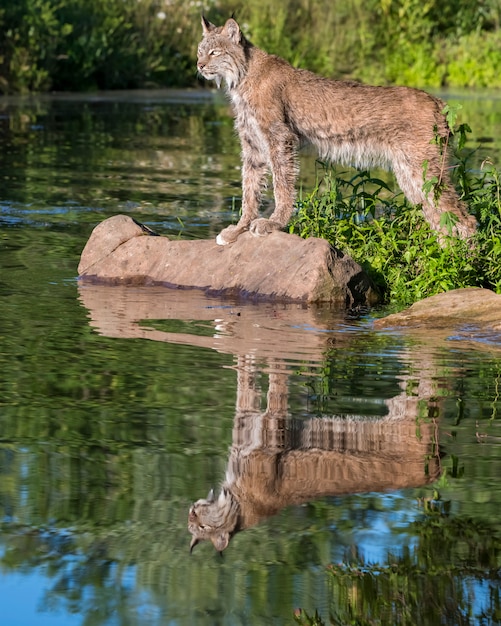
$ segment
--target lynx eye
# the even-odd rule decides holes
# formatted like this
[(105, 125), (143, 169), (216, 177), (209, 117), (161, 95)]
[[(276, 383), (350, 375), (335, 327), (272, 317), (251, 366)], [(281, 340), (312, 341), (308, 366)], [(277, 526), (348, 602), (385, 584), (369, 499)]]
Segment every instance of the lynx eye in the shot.
[(221, 53), (221, 51), (216, 49), (213, 49), (209, 51), (209, 56), (219, 56)]

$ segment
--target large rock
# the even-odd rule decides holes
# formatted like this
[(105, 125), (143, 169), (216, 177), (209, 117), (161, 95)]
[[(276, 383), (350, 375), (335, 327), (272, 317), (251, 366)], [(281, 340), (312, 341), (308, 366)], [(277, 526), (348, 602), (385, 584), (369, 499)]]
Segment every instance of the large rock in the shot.
[(379, 329), (386, 328), (403, 329), (414, 334), (418, 334), (429, 339), (441, 337), (446, 338), (452, 335), (457, 339), (483, 342), (495, 346), (501, 345), (501, 296), (487, 289), (475, 288), (463, 288), (435, 295), (418, 302), (402, 312), (390, 315), (375, 321), (374, 326)]
[(234, 244), (220, 247), (212, 240), (170, 240), (156, 235), (126, 215), (118, 215), (104, 221), (95, 227), (82, 253), (78, 271), (80, 278), (110, 284), (160, 284), (173, 287), (198, 288), (210, 293), (286, 301), (329, 302), (346, 306), (374, 304), (378, 299), (365, 272), (351, 258), (330, 246), (327, 241), (315, 238), (305, 239), (282, 232), (275, 232), (266, 237), (257, 238), (247, 233), (242, 234)]

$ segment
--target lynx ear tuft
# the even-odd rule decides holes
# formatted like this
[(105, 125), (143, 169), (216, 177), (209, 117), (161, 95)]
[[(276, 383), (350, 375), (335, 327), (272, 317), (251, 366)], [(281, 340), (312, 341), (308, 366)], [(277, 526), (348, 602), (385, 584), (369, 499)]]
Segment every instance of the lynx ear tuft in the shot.
[(218, 503), (222, 505), (225, 503), (227, 498), (228, 498), (228, 494), (229, 492), (223, 487), (221, 490), (221, 491), (218, 498)]
[(227, 20), (223, 29), (223, 33), (231, 40), (235, 43), (239, 44), (241, 40), (241, 33), (240, 28), (238, 24), (235, 19), (231, 18)]
[(216, 28), (216, 26), (209, 21), (203, 14), (201, 17), (201, 22), (204, 36)]
[(193, 536), (191, 541), (190, 544), (190, 556), (192, 553), (194, 548), (199, 542), (200, 541), (197, 537)]

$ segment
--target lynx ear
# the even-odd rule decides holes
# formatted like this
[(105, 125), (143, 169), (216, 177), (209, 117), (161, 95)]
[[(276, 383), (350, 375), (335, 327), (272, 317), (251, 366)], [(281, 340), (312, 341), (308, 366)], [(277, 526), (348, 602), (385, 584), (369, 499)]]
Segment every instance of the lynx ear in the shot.
[(210, 538), (215, 548), (218, 552), (222, 553), (223, 551), (228, 545), (230, 537), (229, 532), (223, 531), (217, 535)]
[(237, 22), (232, 18), (227, 20), (223, 29), (223, 33), (236, 44), (239, 44), (241, 40), (241, 33), (240, 28)]
[(203, 34), (204, 36), (215, 29), (217, 27), (209, 21), (203, 14), (201, 17), (201, 22), (203, 30)]

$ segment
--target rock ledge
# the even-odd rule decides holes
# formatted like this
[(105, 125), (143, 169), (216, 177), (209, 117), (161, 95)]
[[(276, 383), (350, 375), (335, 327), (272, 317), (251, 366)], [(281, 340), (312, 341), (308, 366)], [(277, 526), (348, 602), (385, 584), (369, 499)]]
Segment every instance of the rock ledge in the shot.
[(470, 287), (453, 290), (429, 297), (417, 302), (402, 312), (389, 315), (374, 322), (375, 328), (403, 328), (445, 330), (464, 327), (501, 331), (501, 296), (487, 289)]
[(159, 284), (171, 287), (201, 289), (208, 293), (267, 300), (310, 302), (327, 302), (349, 307), (375, 304), (378, 298), (365, 272), (348, 256), (329, 245), (327, 241), (316, 238), (305, 239), (282, 232), (275, 232), (266, 237), (257, 238), (247, 233), (242, 234), (236, 242), (229, 246), (219, 246), (212, 240), (172, 240), (162, 236), (156, 236), (147, 228), (126, 215), (117, 215), (107, 219), (95, 227), (81, 255), (78, 272), (82, 280), (112, 284)]
[(487, 289), (471, 287), (453, 290), (423, 299), (405, 310), (374, 321), (374, 328), (380, 330), (384, 329), (410, 335), (422, 342), (437, 344), (444, 340), (450, 340), (471, 342), (476, 348), (501, 349), (501, 296)]

